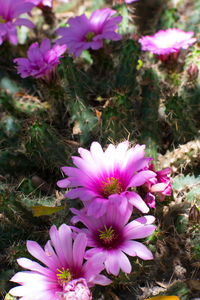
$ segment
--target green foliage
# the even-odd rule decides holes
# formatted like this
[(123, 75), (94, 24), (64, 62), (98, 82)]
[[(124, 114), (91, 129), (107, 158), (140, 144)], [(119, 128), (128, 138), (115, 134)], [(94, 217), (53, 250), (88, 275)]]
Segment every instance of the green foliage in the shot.
[(199, 185), (199, 186), (194, 186), (194, 187), (191, 191), (187, 193), (187, 200), (191, 202), (192, 204), (193, 202), (198, 200), (198, 201), (200, 204), (199, 200), (200, 202), (200, 177), (199, 180), (197, 184)]
[(38, 98), (28, 95), (22, 93), (22, 95), (21, 96), (19, 92), (18, 95), (15, 96), (13, 100), (13, 106), (16, 112), (16, 114), (21, 115), (27, 115), (29, 116), (34, 115), (41, 116), (46, 114), (47, 108), (50, 106), (45, 102), (40, 102)]
[[(92, 109), (88, 104), (88, 102), (84, 93), (84, 85), (87, 84), (87, 79), (84, 75), (84, 73), (79, 72), (75, 65), (70, 57), (66, 57), (62, 62), (62, 66), (61, 67), (64, 78), (64, 82), (63, 87), (66, 94), (67, 100), (68, 109), (69, 109), (72, 120), (79, 128), (78, 132), (79, 132), (80, 143), (86, 144), (92, 141), (94, 134), (98, 128), (98, 120), (95, 114)], [(63, 66), (68, 66), (66, 67)]]
[(1, 148), (5, 148), (9, 147), (10, 148), (14, 148), (18, 143), (18, 133), (20, 132), (21, 126), (20, 122), (16, 118), (11, 115), (4, 115), (4, 116), (0, 121), (0, 146)]
[(66, 165), (69, 158), (69, 151), (64, 141), (55, 130), (46, 124), (40, 121), (36, 120), (26, 125), (24, 145), (25, 143), (26, 154), (29, 159), (33, 162), (40, 168), (44, 169), (45, 168), (54, 171), (59, 172), (61, 166)]
[(168, 116), (168, 118), (173, 128), (175, 141), (179, 143), (185, 143), (190, 140), (196, 135), (198, 134), (198, 130), (194, 121), (192, 117), (191, 107), (189, 105), (185, 100), (184, 98), (177, 96), (179, 95), (174, 95), (167, 100), (166, 107), (166, 112), (165, 112)]
[(123, 43), (120, 48), (120, 52), (118, 54), (115, 59), (115, 64), (113, 72), (111, 74), (112, 76), (109, 83), (112, 84), (113, 89), (126, 91), (128, 94), (132, 94), (137, 91), (135, 91), (136, 87), (136, 82), (137, 68), (138, 60), (140, 52), (140, 48), (138, 44), (134, 41), (130, 39), (128, 39), (123, 41)]
[(179, 17), (177, 8), (173, 7), (169, 8), (168, 8), (163, 11), (163, 14), (160, 20), (158, 27), (158, 29), (162, 29), (173, 28), (177, 27), (175, 25)]
[(157, 148), (159, 143), (158, 122), (158, 113), (160, 94), (160, 90), (159, 81), (158, 77), (156, 73), (153, 69), (147, 69), (142, 78), (143, 82), (142, 91), (142, 100), (143, 98), (141, 109), (142, 130), (141, 137), (141, 143), (144, 143), (147, 147), (146, 153), (155, 159), (157, 158)]
[(182, 190), (187, 188), (192, 187), (192, 186), (197, 184), (200, 183), (200, 177), (196, 177), (193, 175), (185, 175), (187, 176), (181, 175), (183, 176), (176, 176), (172, 183), (172, 186), (173, 190)]
[(0, 163), (1, 175), (12, 174), (12, 176), (14, 176), (22, 172), (25, 173), (30, 172), (30, 168), (34, 168), (34, 164), (30, 162), (24, 154), (16, 151), (12, 149), (10, 150), (6, 150), (2, 149), (4, 150), (0, 150)]
[(11, 112), (13, 111), (12, 104), (12, 96), (5, 92), (1, 91), (0, 92), (0, 105), (2, 112), (3, 110), (7, 112), (7, 111), (11, 111)]
[(188, 295), (190, 291), (185, 283), (181, 282), (177, 282), (177, 283), (172, 284), (167, 290), (165, 293), (165, 295), (175, 295), (179, 296), (180, 300), (184, 300), (188, 299)]

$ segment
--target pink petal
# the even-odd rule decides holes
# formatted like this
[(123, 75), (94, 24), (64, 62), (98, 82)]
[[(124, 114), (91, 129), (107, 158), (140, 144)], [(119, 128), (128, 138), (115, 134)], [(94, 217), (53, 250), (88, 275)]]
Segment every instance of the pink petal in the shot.
[(47, 255), (42, 248), (37, 242), (31, 241), (27, 241), (27, 248), (30, 254), (37, 259), (42, 262), (47, 266), (50, 268), (54, 269), (55, 266), (54, 265), (53, 261), (51, 261), (49, 256), (47, 256)]
[(86, 279), (86, 280), (91, 281), (94, 277), (94, 275), (98, 274), (105, 268), (104, 264), (106, 257), (104, 253), (98, 252), (98, 253), (93, 255), (89, 258), (87, 260), (85, 264), (84, 265), (83, 269), (84, 275)]
[(118, 256), (118, 257), (120, 264), (120, 268), (121, 268), (123, 272), (128, 273), (130, 273), (132, 268), (129, 260), (125, 254), (121, 251), (119, 251)]
[[(124, 229), (126, 238), (129, 239), (138, 239), (147, 237), (151, 235), (152, 235), (156, 228), (156, 226), (152, 225), (145, 225), (147, 226), (141, 225), (141, 227), (135, 228), (134, 229), (134, 224), (131, 223), (135, 221), (132, 221), (127, 225), (129, 230), (127, 232), (126, 230), (127, 228)], [(130, 228), (132, 225), (132, 229)]]
[(133, 176), (133, 177), (131, 181), (128, 186), (129, 187), (134, 187), (143, 185), (145, 182), (151, 178), (152, 178), (156, 176), (156, 173), (151, 171), (140, 171), (140, 172)]
[(106, 270), (109, 274), (112, 274), (116, 276), (119, 274), (120, 268), (120, 263), (118, 257), (118, 251), (112, 250), (107, 252), (107, 258), (105, 262), (105, 266)]
[(129, 202), (131, 204), (144, 213), (147, 213), (149, 210), (148, 206), (146, 204), (140, 196), (136, 193), (132, 191), (131, 192), (127, 192), (126, 195)]
[(66, 262), (65, 260), (65, 256), (63, 252), (63, 248), (62, 248), (60, 240), (58, 231), (55, 225), (52, 225), (49, 232), (51, 240), (51, 242), (54, 248), (59, 259), (59, 260), (63, 266), (64, 266)]
[(165, 190), (165, 189), (168, 185), (168, 183), (158, 183), (154, 185), (153, 185), (150, 190), (152, 191), (150, 192), (161, 192)]
[(17, 261), (20, 266), (26, 269), (27, 269), (40, 273), (40, 274), (49, 276), (50, 274), (53, 275), (54, 273), (49, 269), (42, 266), (38, 263), (26, 258), (19, 258)]
[(72, 233), (70, 227), (65, 224), (62, 224), (59, 228), (58, 235), (59, 233), (60, 245), (60, 246), (63, 250), (64, 248), (63, 254), (68, 265), (72, 262), (73, 255), (72, 254)]
[[(131, 243), (132, 251), (134, 251), (138, 257), (139, 257), (144, 260), (149, 260), (153, 259), (153, 256), (150, 250), (145, 246), (141, 243), (135, 241), (131, 241), (128, 243)], [(124, 250), (128, 255), (132, 255), (129, 253), (128, 252), (128, 247), (126, 251), (124, 248)]]
[(85, 234), (83, 233), (81, 233), (77, 235), (74, 241), (73, 250), (73, 258), (74, 266), (77, 268), (81, 268), (83, 262), (83, 258), (85, 253), (85, 251), (87, 244), (87, 238)]
[(57, 183), (58, 187), (63, 188), (67, 188), (69, 186), (70, 182), (68, 179), (62, 179), (64, 180), (59, 180)]
[(23, 18), (19, 18), (14, 22), (15, 26), (25, 26), (29, 28), (34, 28), (35, 26), (30, 20)]

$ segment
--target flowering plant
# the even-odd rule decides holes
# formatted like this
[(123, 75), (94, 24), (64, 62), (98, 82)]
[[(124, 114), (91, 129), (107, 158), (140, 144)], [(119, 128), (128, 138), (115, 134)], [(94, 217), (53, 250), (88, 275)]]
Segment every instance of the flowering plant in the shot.
[(58, 186), (62, 188), (75, 188), (65, 194), (65, 197), (72, 199), (79, 198), (84, 204), (87, 210), (87, 215), (94, 215), (98, 217), (102, 216), (106, 211), (109, 203), (114, 203), (119, 206), (120, 210), (125, 211), (129, 203), (145, 213), (149, 210), (147, 206), (140, 196), (134, 191), (131, 188), (143, 185), (147, 180), (156, 176), (155, 172), (148, 170), (141, 170), (146, 167), (151, 159), (145, 157), (145, 146), (136, 145), (136, 146), (129, 149), (129, 142), (125, 141), (116, 147), (110, 144), (104, 153), (99, 143), (93, 142), (89, 151), (79, 147), (79, 153), (81, 157), (72, 157), (74, 163), (76, 167), (62, 167), (63, 172), (68, 176), (68, 178), (58, 181)]
[(151, 36), (144, 36), (138, 40), (141, 45), (143, 51), (149, 51), (159, 56), (159, 57), (162, 61), (166, 61), (169, 58), (170, 54), (177, 54), (173, 56), (176, 58), (181, 48), (186, 49), (197, 40), (193, 36), (194, 32), (185, 32), (179, 29), (174, 28), (170, 28), (166, 30), (161, 30), (156, 33), (155, 35)]
[(69, 226), (62, 224), (58, 231), (55, 225), (52, 226), (50, 230), (50, 239), (46, 244), (43, 250), (38, 243), (31, 241), (27, 241), (27, 248), (30, 254), (45, 265), (45, 267), (36, 262), (26, 258), (22, 258), (18, 259), (18, 264), (24, 268), (30, 270), (16, 273), (10, 280), (21, 285), (13, 288), (10, 290), (10, 294), (25, 299), (31, 299), (33, 294), (35, 299), (40, 300), (46, 299), (57, 300), (62, 299), (85, 300), (91, 300), (91, 294), (88, 288), (95, 284), (106, 285), (110, 284), (111, 282), (106, 276), (98, 274), (104, 269), (105, 257), (100, 253), (83, 263), (87, 241), (86, 235), (83, 233), (77, 234), (73, 244), (72, 232)]
[(81, 56), (82, 51), (90, 48), (94, 50), (97, 50), (103, 47), (103, 40), (106, 39), (117, 41), (121, 39), (121, 35), (115, 32), (118, 28), (117, 24), (121, 22), (122, 18), (121, 16), (114, 16), (117, 12), (108, 8), (103, 8), (105, 9), (100, 9), (93, 12), (89, 19), (87, 18), (85, 14), (69, 19), (68, 22), (69, 27), (65, 27), (57, 29), (57, 34), (63, 36), (56, 41), (60, 44), (66, 44), (70, 54), (72, 54), (76, 57)]
[(156, 173), (156, 177), (150, 179), (146, 181), (146, 182), (144, 185), (145, 188), (147, 188), (148, 192), (146, 195), (145, 200), (148, 205), (153, 208), (155, 208), (155, 193), (157, 193), (159, 195), (160, 201), (163, 201), (166, 195), (167, 196), (171, 196), (172, 187), (171, 184), (171, 180), (169, 176), (170, 172), (171, 174), (171, 170), (170, 168), (166, 168), (162, 170), (158, 171), (155, 171), (155, 168), (153, 164), (149, 164), (148, 169), (153, 171)]
[(33, 29), (34, 25), (30, 20), (23, 18), (20, 17), (21, 14), (28, 13), (31, 11), (34, 6), (31, 2), (24, 3), (24, 0), (14, 0), (16, 1), (10, 0), (0, 0), (0, 46), (5, 40), (9, 40), (12, 44), (16, 45), (18, 41), (17, 35), (17, 31), (16, 27), (18, 26), (22, 26), (22, 25)]
[(116, 205), (109, 205), (105, 214), (101, 217), (97, 219), (95, 216), (87, 216), (84, 208), (80, 211), (73, 209), (71, 210), (77, 215), (71, 219), (73, 223), (81, 221), (88, 229), (79, 229), (73, 227), (75, 231), (85, 233), (88, 239), (88, 246), (93, 248), (86, 252), (86, 258), (92, 257), (98, 253), (105, 254), (105, 267), (107, 272), (117, 276), (121, 268), (126, 273), (131, 273), (131, 264), (125, 253), (131, 256), (137, 256), (145, 260), (153, 259), (152, 253), (143, 244), (136, 241), (133, 239), (139, 239), (144, 238), (153, 234), (155, 227), (152, 223), (154, 222), (155, 218), (150, 215), (138, 218), (128, 223), (132, 213), (132, 208), (128, 207), (124, 212), (121, 212)]
[(44, 39), (41, 44), (39, 48), (39, 46), (37, 42), (32, 44), (29, 48), (28, 52), (27, 53), (28, 58), (18, 58), (14, 59), (14, 62), (18, 64), (17, 65), (18, 74), (20, 74), (22, 78), (29, 77), (27, 76), (32, 76), (36, 78), (38, 78), (42, 77), (48, 79), (46, 80), (50, 80), (52, 74), (55, 70), (56, 66), (60, 63), (59, 58), (61, 58), (66, 49), (65, 45), (59, 46), (61, 45), (54, 45), (51, 49), (51, 44), (49, 39)]

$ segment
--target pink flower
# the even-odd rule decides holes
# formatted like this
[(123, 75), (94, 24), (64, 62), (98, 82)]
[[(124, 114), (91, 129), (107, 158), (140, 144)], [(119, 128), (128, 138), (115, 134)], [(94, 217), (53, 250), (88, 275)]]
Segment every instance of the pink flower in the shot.
[(142, 50), (145, 51), (149, 51), (155, 54), (159, 55), (159, 58), (164, 61), (164, 60), (168, 59), (169, 55), (173, 53), (178, 53), (182, 47), (182, 49), (187, 49), (190, 45), (196, 42), (196, 38), (192, 38), (194, 32), (185, 32), (179, 29), (174, 28), (170, 28), (170, 29), (158, 31), (155, 35), (151, 36), (143, 36), (143, 37), (139, 39), (139, 42), (142, 46)]
[(170, 168), (166, 168), (162, 170), (156, 172), (153, 164), (149, 164), (149, 168), (148, 169), (153, 171), (156, 173), (156, 177), (148, 180), (147, 181), (144, 185), (148, 190), (148, 192), (145, 198), (145, 200), (148, 204), (150, 207), (155, 208), (155, 193), (158, 193), (160, 200), (161, 201), (163, 201), (166, 195), (167, 196), (171, 196), (172, 187), (171, 184), (171, 180), (169, 176), (167, 176), (171, 173), (171, 169)]
[(148, 260), (153, 259), (152, 253), (141, 243), (133, 240), (136, 239), (140, 239), (152, 235), (156, 227), (152, 223), (154, 222), (155, 218), (149, 215), (142, 217), (136, 219), (127, 224), (132, 212), (132, 209), (128, 208), (122, 214), (116, 205), (109, 205), (109, 206), (105, 214), (101, 217), (97, 219), (96, 216), (87, 216), (84, 208), (80, 211), (73, 209), (70, 210), (77, 215), (72, 218), (72, 223), (81, 222), (88, 228), (86, 229), (82, 229), (74, 228), (75, 231), (79, 232), (83, 232), (87, 235), (88, 241), (88, 246), (93, 248), (86, 252), (86, 258), (90, 258), (99, 253), (105, 254), (106, 259), (105, 262), (105, 267), (107, 272), (117, 276), (120, 270), (126, 273), (131, 273), (131, 265), (129, 260), (126, 255), (137, 256), (144, 260)]
[(59, 46), (61, 45), (54, 45), (51, 49), (51, 44), (49, 39), (45, 38), (42, 42), (40, 48), (37, 42), (32, 44), (29, 48), (28, 53), (27, 51), (28, 58), (18, 58), (14, 59), (14, 62), (18, 64), (17, 68), (18, 72), (21, 76), (23, 78), (30, 76), (32, 76), (36, 78), (44, 77), (48, 79), (50, 79), (50, 78), (52, 74), (55, 70), (57, 65), (60, 63), (59, 58), (61, 58), (66, 49), (65, 45)]
[(85, 14), (72, 18), (68, 20), (69, 27), (65, 27), (57, 29), (57, 34), (63, 36), (56, 41), (60, 44), (66, 44), (69, 49), (69, 53), (74, 55), (76, 57), (80, 55), (82, 51), (90, 48), (94, 50), (97, 50), (103, 47), (103, 39), (107, 39), (117, 41), (121, 39), (121, 35), (120, 35), (115, 32), (118, 28), (117, 24), (121, 22), (122, 18), (121, 16), (112, 17), (117, 12), (108, 8), (104, 8), (93, 12), (89, 19), (87, 18)]
[(4, 40), (9, 40), (12, 44), (16, 45), (18, 41), (17, 36), (17, 31), (16, 27), (24, 25), (24, 26), (32, 28), (34, 27), (34, 24), (29, 20), (24, 18), (20, 18), (20, 15), (25, 13), (29, 13), (34, 6), (32, 3), (24, 3), (24, 0), (0, 0), (0, 44), (2, 44)]
[(35, 299), (40, 300), (47, 299), (51, 300), (72, 299), (68, 296), (81, 294), (81, 298), (72, 298), (75, 299), (90, 300), (91, 296), (88, 288), (96, 284), (105, 285), (112, 283), (106, 276), (98, 274), (104, 269), (104, 263), (105, 259), (100, 252), (95, 257), (89, 258), (83, 265), (83, 259), (85, 255), (85, 250), (87, 243), (87, 239), (85, 234), (81, 233), (77, 235), (72, 246), (72, 233), (70, 227), (64, 224), (58, 230), (54, 224), (50, 230), (50, 239), (46, 244), (43, 250), (38, 243), (31, 241), (27, 241), (27, 248), (30, 254), (43, 263), (43, 265), (26, 258), (22, 258), (18, 259), (18, 264), (24, 268), (30, 270), (16, 273), (10, 280), (21, 285), (11, 289), (9, 293), (14, 296), (21, 297), (24, 299)]
[(129, 149), (129, 141), (121, 142), (117, 147), (111, 144), (108, 147), (104, 153), (101, 146), (98, 142), (93, 142), (91, 145), (90, 151), (82, 148), (78, 150), (81, 157), (71, 157), (76, 167), (62, 167), (63, 172), (69, 177), (65, 179), (58, 181), (58, 186), (62, 188), (68, 188), (75, 187), (64, 196), (71, 199), (79, 198), (82, 200), (87, 210), (88, 215), (94, 215), (98, 217), (102, 215), (106, 212), (108, 203), (116, 203), (122, 211), (125, 210), (128, 204), (129, 203), (145, 213), (150, 210), (140, 196), (136, 192), (128, 189), (142, 185), (149, 179), (156, 176), (156, 174), (149, 170), (140, 170), (147, 166), (151, 158), (145, 158), (145, 146), (136, 145), (136, 146)]

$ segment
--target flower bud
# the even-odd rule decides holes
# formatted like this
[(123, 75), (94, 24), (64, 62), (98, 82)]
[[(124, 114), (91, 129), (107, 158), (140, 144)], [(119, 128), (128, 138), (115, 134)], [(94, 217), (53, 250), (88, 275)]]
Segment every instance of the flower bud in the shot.
[(63, 291), (61, 298), (63, 300), (92, 300), (92, 296), (90, 291), (84, 278), (80, 278), (71, 281), (66, 284), (63, 289), (64, 293)]
[(193, 64), (190, 64), (187, 70), (187, 74), (188, 74), (190, 80), (194, 80), (198, 78), (199, 70), (196, 64), (195, 63), (191, 63)]
[(192, 205), (194, 206), (190, 209), (189, 214), (189, 221), (193, 223), (199, 223), (200, 221), (200, 212), (196, 206), (197, 205)]

